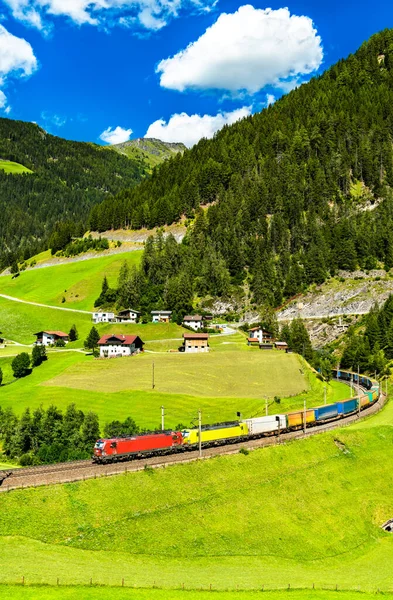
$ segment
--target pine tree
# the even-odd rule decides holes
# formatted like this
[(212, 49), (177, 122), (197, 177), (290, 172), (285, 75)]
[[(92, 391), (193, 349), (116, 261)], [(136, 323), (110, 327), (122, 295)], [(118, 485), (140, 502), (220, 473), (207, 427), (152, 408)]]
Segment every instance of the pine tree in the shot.
[(70, 342), (73, 342), (78, 340), (78, 333), (75, 323), (70, 329), (69, 334), (69, 338)]
[(94, 352), (98, 345), (98, 342), (100, 338), (100, 336), (96, 328), (93, 326), (90, 331), (89, 334), (84, 343), (84, 347), (87, 349), (91, 350)]

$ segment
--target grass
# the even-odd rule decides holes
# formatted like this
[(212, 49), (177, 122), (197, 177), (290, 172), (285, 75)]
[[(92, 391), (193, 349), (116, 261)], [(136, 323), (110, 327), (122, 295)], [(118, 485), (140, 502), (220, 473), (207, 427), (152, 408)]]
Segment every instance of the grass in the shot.
[[(0, 297), (0, 319), (2, 335), (7, 339), (24, 344), (32, 344), (36, 339), (33, 334), (41, 330), (59, 330), (68, 332), (73, 324), (76, 325), (79, 335), (79, 340), (67, 346), (69, 348), (81, 348), (93, 324), (91, 316), (87, 314), (59, 310), (51, 308), (39, 307), (32, 305), (14, 302)], [(111, 323), (112, 324), (100, 324), (96, 326), (100, 334), (111, 333), (136, 334), (141, 336), (144, 341), (174, 338), (181, 338), (184, 330), (175, 324), (137, 324), (139, 325)], [(8, 345), (5, 349), (0, 349), (1, 354), (8, 354), (12, 346)], [(175, 342), (173, 347), (178, 347), (181, 342)], [(0, 278), (1, 285), (3, 278)], [(11, 352), (14, 353), (14, 347)]]
[[(306, 387), (305, 381), (300, 369), (300, 364), (297, 356), (272, 351), (264, 353), (240, 353), (236, 356), (231, 352), (226, 353), (192, 354), (181, 353), (171, 354), (162, 354), (154, 356), (156, 385), (157, 391), (174, 394), (187, 394), (205, 397), (228, 397), (233, 396), (249, 398), (274, 397), (274, 395), (287, 396), (302, 392)], [(104, 393), (125, 391), (133, 389), (144, 391), (151, 391), (152, 357), (145, 353), (135, 358), (103, 361), (81, 362), (49, 382), (48, 385), (85, 390), (93, 390)]]
[[(49, 353), (49, 359), (27, 377), (17, 381), (13, 379), (11, 367), (12, 357), (0, 358), (0, 363), (4, 376), (4, 384), (0, 390), (0, 405), (4, 408), (11, 406), (19, 415), (24, 409), (55, 404), (61, 409), (74, 402), (83, 411), (93, 410), (97, 412), (103, 425), (107, 421), (132, 416), (141, 427), (156, 428), (160, 422), (161, 406), (165, 406), (167, 427), (175, 427), (178, 423), (192, 424), (199, 407), (202, 411), (204, 422), (211, 423), (235, 419), (239, 410), (245, 418), (265, 414), (265, 400), (262, 392), (275, 393), (270, 378), (272, 372), (279, 378), (284, 373), (290, 376), (293, 391), (295, 380), (300, 390), (310, 386), (309, 392), (288, 398), (282, 398), (279, 405), (271, 399), (268, 404), (270, 414), (302, 407), (305, 397), (308, 406), (321, 404), (323, 400), (323, 384), (303, 367), (303, 371), (307, 376), (300, 374), (297, 356), (271, 352), (268, 364), (268, 353), (240, 352), (218, 352), (207, 355), (151, 354), (136, 357), (101, 361), (77, 352), (62, 351)], [(328, 401), (348, 396), (349, 389), (346, 385), (333, 382), (328, 386)], [(146, 328), (155, 336), (158, 329), (171, 329), (175, 325), (150, 325)], [(155, 391), (151, 389), (153, 359), (155, 364)], [(247, 386), (246, 377), (252, 378), (252, 386)]]
[[(20, 276), (13, 280), (11, 276), (4, 276), (0, 278), (0, 293), (21, 299), (53, 306), (58, 306), (91, 311), (94, 309), (94, 302), (100, 293), (103, 278), (106, 274), (110, 286), (115, 286), (121, 266), (126, 259), (130, 266), (139, 264), (142, 254), (141, 250), (100, 257), (81, 261), (62, 264), (22, 272)], [(64, 296), (65, 302), (61, 302)]]
[[(30, 583), (54, 583), (56, 576), (65, 584), (86, 584), (91, 576), (96, 584), (119, 585), (123, 577), (132, 586), (170, 588), (184, 586), (196, 589), (209, 586), (223, 590), (274, 588), (290, 584), (294, 587), (334, 587), (349, 589), (359, 586), (364, 591), (387, 590), (392, 588), (393, 536), (380, 530), (380, 524), (393, 515), (392, 485), (393, 427), (384, 426), (359, 430), (351, 428), (267, 449), (172, 467), (152, 472), (142, 472), (59, 486), (18, 491), (0, 495), (0, 545), (2, 557), (1, 582), (16, 582), (23, 574)], [(308, 597), (319, 597), (310, 591)]]
[(31, 170), (21, 164), (12, 161), (4, 160), (0, 160), (0, 168), (4, 171), (9, 174), (14, 174), (33, 173)]
[[(216, 600), (368, 600), (375, 599), (375, 594), (360, 593), (353, 591), (341, 591), (307, 590), (239, 592), (194, 591), (143, 589), (124, 589), (93, 587), (44, 587), (0, 586), (1, 600), (101, 600), (103, 595), (107, 596), (110, 592), (110, 600), (212, 600), (212, 598)], [(384, 593), (385, 600), (392, 600), (393, 595)]]

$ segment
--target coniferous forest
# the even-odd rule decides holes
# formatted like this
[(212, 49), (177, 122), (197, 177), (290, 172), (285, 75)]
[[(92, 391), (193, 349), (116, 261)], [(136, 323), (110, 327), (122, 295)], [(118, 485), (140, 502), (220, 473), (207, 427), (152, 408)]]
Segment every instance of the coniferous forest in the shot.
[(33, 172), (18, 175), (8, 174), (0, 168), (0, 269), (8, 266), (16, 260), (23, 260), (48, 247), (51, 234), (59, 227), (58, 223), (67, 223), (67, 233), (81, 235), (86, 230), (89, 211), (93, 205), (101, 202), (106, 196), (115, 194), (124, 188), (129, 188), (140, 182), (147, 172), (148, 166), (142, 159), (130, 159), (110, 149), (87, 143), (72, 142), (48, 134), (35, 124), (0, 118), (0, 159), (13, 161), (21, 164)]
[[(333, 66), (321, 76), (298, 88), (262, 112), (221, 130), (213, 140), (202, 140), (190, 150), (165, 163), (137, 187), (106, 200), (92, 209), (90, 216), (90, 229), (101, 231), (111, 228), (153, 226), (172, 223), (184, 215), (196, 219), (192, 231), (185, 239), (181, 255), (184, 269), (177, 270), (177, 276), (188, 272), (197, 287), (217, 288), (218, 295), (226, 289), (229, 281), (237, 283), (249, 276), (255, 303), (278, 306), (285, 297), (291, 297), (312, 282), (320, 283), (339, 269), (373, 268), (379, 263), (390, 269), (393, 265), (393, 156), (392, 152), (393, 110), (393, 30), (386, 30), (374, 36), (353, 55)], [(219, 272), (218, 285), (212, 285), (207, 278), (212, 270)], [(199, 205), (208, 205), (208, 210), (198, 211)]]

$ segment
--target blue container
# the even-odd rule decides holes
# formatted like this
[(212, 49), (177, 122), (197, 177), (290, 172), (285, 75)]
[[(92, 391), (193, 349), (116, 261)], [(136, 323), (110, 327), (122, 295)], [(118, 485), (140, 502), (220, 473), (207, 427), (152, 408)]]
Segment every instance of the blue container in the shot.
[(333, 405), (328, 405), (320, 407), (315, 409), (315, 417), (316, 421), (321, 421), (330, 419), (335, 417), (338, 415), (338, 411), (337, 404), (331, 404)]
[(345, 415), (356, 411), (358, 407), (359, 398), (353, 398), (353, 399), (345, 400), (346, 401), (337, 402), (337, 406), (338, 414), (341, 415)]

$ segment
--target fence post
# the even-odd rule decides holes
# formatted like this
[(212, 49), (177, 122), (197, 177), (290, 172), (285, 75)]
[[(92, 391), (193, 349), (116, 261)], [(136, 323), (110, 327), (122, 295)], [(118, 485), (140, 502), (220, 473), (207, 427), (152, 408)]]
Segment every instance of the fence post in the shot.
[(26, 577), (22, 576), (22, 584), (24, 587), (25, 583), (25, 578)]
[(57, 578), (57, 586), (59, 586), (59, 578)]
[(92, 585), (92, 578), (90, 578), (90, 585)]

